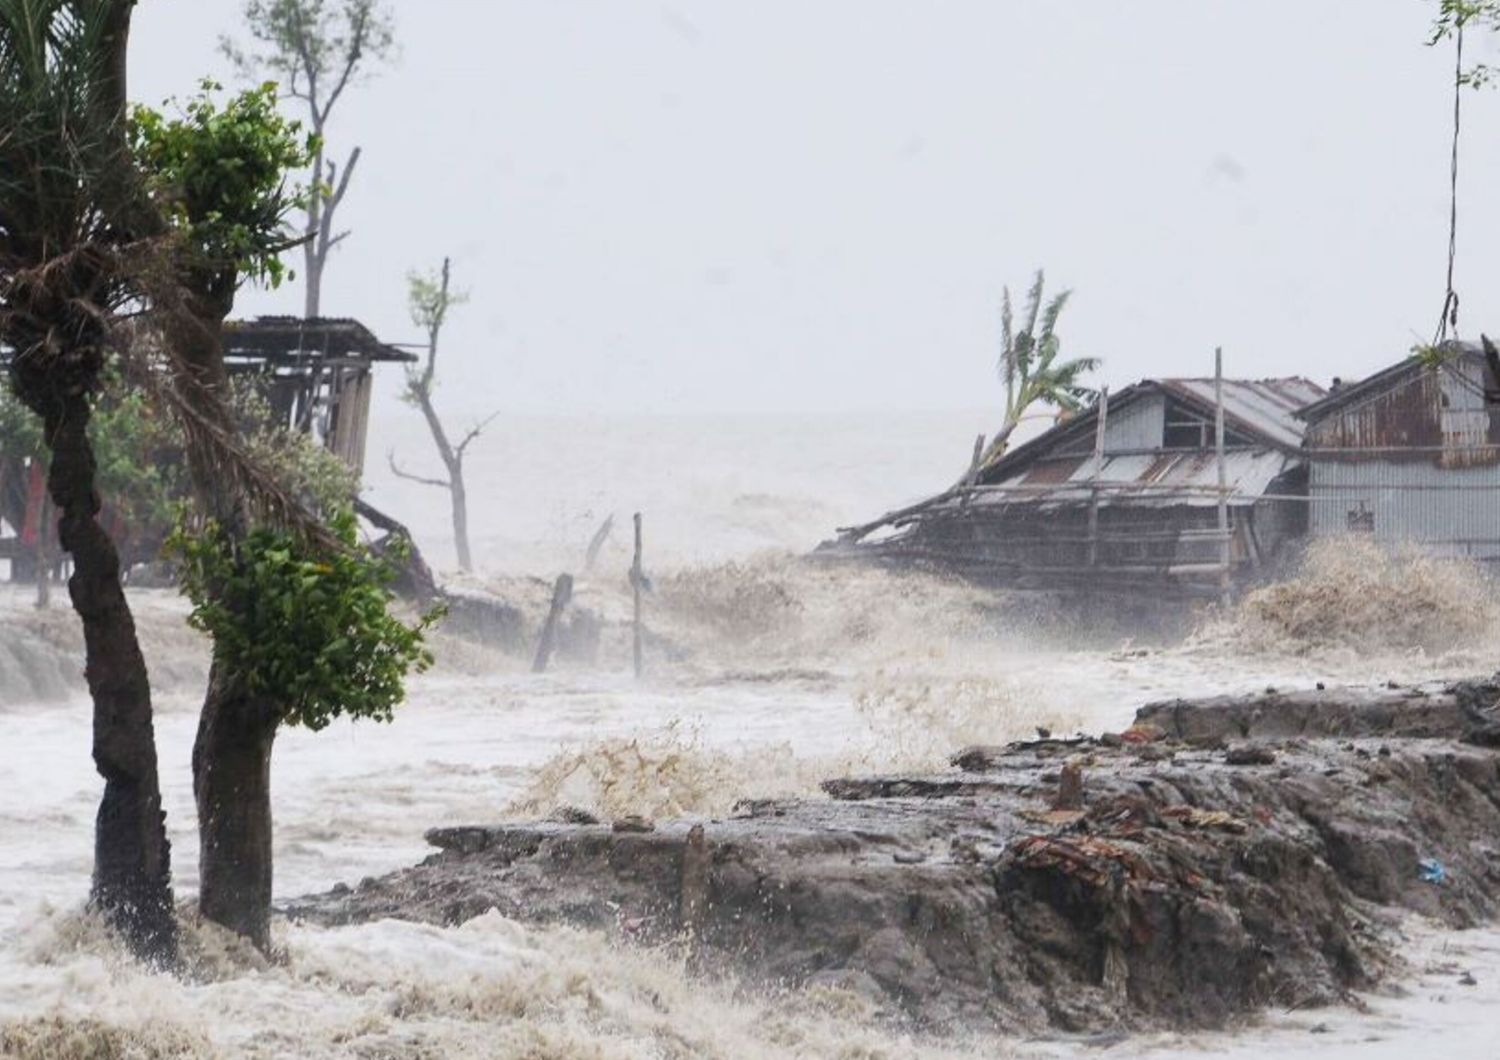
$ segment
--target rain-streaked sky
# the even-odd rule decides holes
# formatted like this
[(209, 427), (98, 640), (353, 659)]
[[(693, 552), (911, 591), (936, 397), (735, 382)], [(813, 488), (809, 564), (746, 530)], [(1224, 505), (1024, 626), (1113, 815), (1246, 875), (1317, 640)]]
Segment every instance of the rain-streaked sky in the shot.
[[(1418, 0), (394, 0), (401, 57), (348, 97), (328, 133), (334, 151), (361, 144), (365, 157), (341, 218), (355, 231), (329, 267), (324, 312), (361, 318), (392, 342), (419, 338), (404, 311), (405, 272), (452, 255), (458, 281), (473, 297), (452, 321), (440, 398), (462, 416), (488, 410), (663, 412), (975, 407), (998, 398), (994, 367), (1000, 286), (1023, 288), (1037, 265), (1076, 294), (1062, 324), (1066, 352), (1104, 357), (1103, 380), (1117, 386), (1144, 375), (1205, 374), (1220, 343), (1231, 375), (1360, 376), (1398, 357), (1436, 324), (1446, 249), (1452, 52), (1423, 47), (1433, 4)], [(1459, 279), (1462, 333), (1500, 327), (1500, 106), (1494, 91), (1465, 97)], [(147, 102), (189, 92), (203, 74), (231, 77), (214, 41), (237, 28), (239, 0), (142, 0), (132, 40), (132, 94)], [(300, 291), (243, 294), (244, 312), (299, 311)], [(1476, 40), (1471, 54), (1496, 56), (1496, 41)]]

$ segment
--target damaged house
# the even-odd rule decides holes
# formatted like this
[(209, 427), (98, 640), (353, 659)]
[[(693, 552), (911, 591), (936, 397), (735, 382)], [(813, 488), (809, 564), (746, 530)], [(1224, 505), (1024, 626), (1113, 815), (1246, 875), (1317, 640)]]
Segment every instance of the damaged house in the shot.
[(1359, 382), (1345, 385), (1301, 410), (1308, 466), (1309, 528), (1311, 535), (1367, 534), (1387, 547), (1413, 543), (1429, 554), (1500, 561), (1500, 416), (1496, 416), (1500, 382), (1481, 345), (1450, 341), (1435, 358), (1408, 358)]
[[(418, 359), (413, 353), (382, 342), (364, 325), (352, 319), (275, 316), (226, 323), (223, 355), (230, 374), (258, 379), (277, 423), (311, 435), (358, 473), (364, 468), (374, 369), (381, 364), (410, 364)], [(0, 561), (10, 560), (12, 580), (31, 581), (51, 532), (45, 525), (51, 507), (46, 503), (45, 472), (41, 462), (24, 455), (0, 451)], [(101, 519), (120, 549), (127, 566), (154, 558), (168, 527), (129, 525), (105, 498)], [(4, 351), (0, 351), (0, 370), (4, 370)]]
[[(1081, 588), (1206, 596), (1261, 576), (1307, 531), (1307, 467), (1300, 410), (1324, 397), (1324, 389), (1303, 378), (1222, 381), (1223, 451), (1217, 447), (1218, 406), (1214, 378), (1166, 378), (1141, 381), (1021, 445), (944, 493), (866, 526), (845, 530), (839, 547), (950, 570), (978, 581), (1027, 588)], [(1220, 531), (1220, 497), (1226, 530)]]

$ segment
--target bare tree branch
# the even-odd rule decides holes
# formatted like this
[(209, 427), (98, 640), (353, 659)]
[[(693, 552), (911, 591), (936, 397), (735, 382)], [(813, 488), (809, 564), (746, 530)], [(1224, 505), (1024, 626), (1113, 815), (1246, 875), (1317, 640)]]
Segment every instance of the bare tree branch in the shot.
[(388, 461), (391, 471), (399, 478), (451, 491), (451, 483), (447, 481), (429, 478), (407, 472), (398, 466), (395, 460), (393, 451), (388, 451)]
[(455, 456), (461, 461), (469, 444), (481, 435), (483, 430), (499, 416), (500, 412), (497, 410), (484, 420), (469, 431), (454, 449)]
[(313, 237), (310, 232), (305, 234), (271, 244), (268, 249), (268, 253), (278, 254), (301, 247), (308, 243)]
[(363, 55), (370, 14), (369, 8), (359, 8), (355, 14), (355, 20), (344, 67), (338, 81), (330, 94), (324, 113), (332, 109), (348, 85), (354, 71)]
[[(344, 167), (342, 176), (328, 201), (325, 217), (331, 218), (332, 212), (342, 201), (347, 191), (351, 179), (362, 153), (362, 148), (357, 146), (352, 151)], [(328, 183), (333, 184), (333, 177), (336, 170), (334, 164), (330, 162), (329, 167), (330, 179)]]
[(294, 67), (291, 71), (285, 89), (285, 95), (290, 98), (298, 99), (311, 103), (310, 95), (298, 85), (299, 70)]
[[(327, 163), (328, 182), (330, 186), (336, 185), (323, 203), (318, 220), (318, 239), (315, 252), (317, 267), (320, 271), (329, 252), (336, 242), (332, 234), (332, 223), (337, 209), (346, 194), (353, 174), (362, 152), (361, 147), (354, 147), (340, 174), (337, 164), (331, 161)], [(338, 238), (343, 238), (346, 232)]]
[(310, 50), (306, 35), (299, 26), (295, 33), (294, 46), (300, 58), (308, 84), (306, 97), (313, 122), (313, 132), (320, 134), (326, 120), (327, 108), (319, 108), (317, 83), (318, 69)]

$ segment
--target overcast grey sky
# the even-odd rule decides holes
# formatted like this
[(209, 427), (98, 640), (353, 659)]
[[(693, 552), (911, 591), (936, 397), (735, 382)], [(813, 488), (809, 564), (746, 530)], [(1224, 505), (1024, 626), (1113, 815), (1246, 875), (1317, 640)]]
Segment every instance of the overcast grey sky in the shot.
[[(362, 318), (392, 342), (418, 338), (404, 311), (404, 273), (449, 254), (473, 301), (454, 318), (440, 398), (461, 410), (775, 410), (974, 407), (999, 396), (994, 371), (999, 287), (1023, 288), (1036, 265), (1076, 293), (1063, 325), (1066, 351), (1105, 357), (1105, 381), (1209, 371), (1212, 346), (1223, 343), (1232, 374), (1362, 375), (1400, 356), (1436, 322), (1445, 252), (1451, 52), (1423, 47), (1432, 4), (1414, 0), (394, 0), (401, 58), (347, 101), (328, 135), (335, 151), (362, 144), (365, 158), (342, 215), (355, 232), (329, 268), (324, 311)], [(1500, 99), (1492, 92), (1467, 96), (1459, 270), (1463, 332), (1500, 327)], [(213, 44), (238, 25), (239, 0), (142, 0), (133, 39), (133, 94), (152, 103), (227, 70)], [(295, 290), (241, 296), (245, 312), (298, 311)]]

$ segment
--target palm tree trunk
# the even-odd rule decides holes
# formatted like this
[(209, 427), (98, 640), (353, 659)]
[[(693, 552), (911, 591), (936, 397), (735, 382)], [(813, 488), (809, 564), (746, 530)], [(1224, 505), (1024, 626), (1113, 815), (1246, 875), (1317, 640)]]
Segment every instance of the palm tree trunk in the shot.
[(47, 488), (60, 514), (59, 538), (75, 565), (68, 586), (72, 603), (83, 623), (86, 657), (85, 675), (94, 704), (93, 759), (106, 784), (96, 820), (95, 862), (90, 904), (120, 931), (138, 958), (165, 965), (176, 960), (176, 933), (170, 875), (170, 845), (165, 834), (148, 672), (120, 579), (120, 561), (114, 545), (98, 523), (99, 500), (95, 487), (95, 458), (86, 432), (91, 408), (83, 393), (72, 393), (48, 406), (44, 432), (51, 456)]

